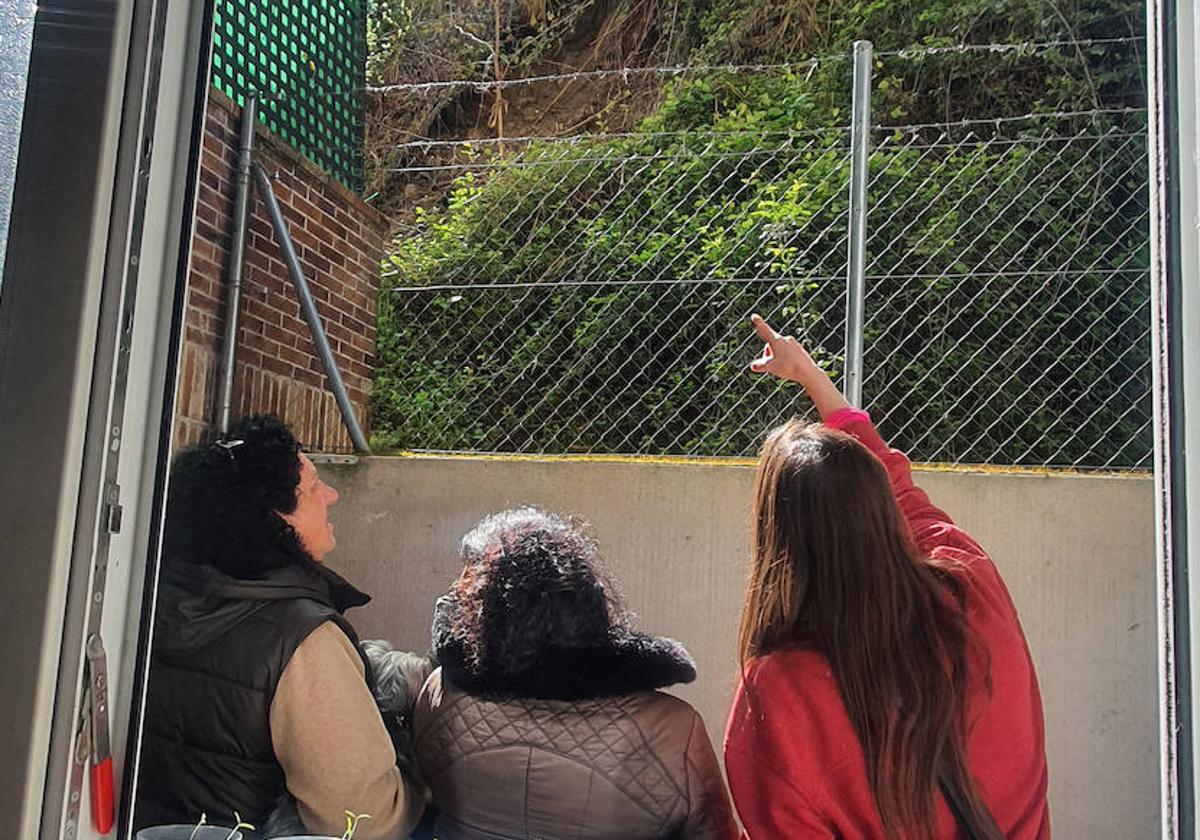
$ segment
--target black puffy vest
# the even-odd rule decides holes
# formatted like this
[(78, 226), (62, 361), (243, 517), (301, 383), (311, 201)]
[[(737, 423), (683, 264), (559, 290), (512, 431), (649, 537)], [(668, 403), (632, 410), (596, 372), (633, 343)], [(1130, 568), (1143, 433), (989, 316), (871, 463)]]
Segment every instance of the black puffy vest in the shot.
[(206, 569), (200, 578), (175, 583), (163, 596), (153, 647), (136, 801), (135, 827), (197, 822), (204, 813), (210, 823), (232, 825), (235, 811), (244, 821), (261, 826), (286, 790), (283, 770), (275, 756), (271, 739), (269, 713), (277, 683), (295, 650), (313, 630), (328, 620), (337, 624), (357, 647), (358, 638), (339, 610), (367, 599), (329, 571), (292, 568), (261, 581), (235, 581)]

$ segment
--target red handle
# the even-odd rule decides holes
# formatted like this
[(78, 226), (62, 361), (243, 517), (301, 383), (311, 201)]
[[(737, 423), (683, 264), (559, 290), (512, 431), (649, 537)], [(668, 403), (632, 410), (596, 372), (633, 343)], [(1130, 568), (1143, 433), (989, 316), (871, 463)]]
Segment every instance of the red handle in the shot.
[(91, 809), (93, 825), (98, 834), (106, 835), (111, 831), (114, 821), (114, 791), (112, 758), (108, 757), (98, 764), (90, 767), (90, 791)]

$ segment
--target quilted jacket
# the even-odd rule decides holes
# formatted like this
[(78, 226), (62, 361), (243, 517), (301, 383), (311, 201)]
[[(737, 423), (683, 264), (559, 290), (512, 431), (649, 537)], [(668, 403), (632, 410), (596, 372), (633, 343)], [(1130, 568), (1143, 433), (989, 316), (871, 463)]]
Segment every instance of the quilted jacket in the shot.
[(457, 689), (439, 669), (433, 673), (420, 696), (413, 717), (417, 759), (438, 810), (434, 834), (440, 840), (498, 840), (502, 838), (538, 838), (544, 840), (648, 840), (665, 837), (680, 840), (728, 840), (737, 834), (718, 762), (701, 718), (688, 703), (658, 691), (643, 691), (616, 697), (572, 701), (516, 699), (490, 701)]
[[(718, 761), (700, 715), (687, 703), (656, 689), (695, 679), (695, 666), (684, 648), (673, 640), (640, 633), (625, 626), (601, 627), (586, 645), (556, 634), (536, 642), (512, 643), (513, 635), (495, 631), (483, 641), (464, 636), (457, 601), (449, 595), (439, 601), (434, 620), (433, 649), (440, 666), (425, 684), (412, 715), (415, 756), (438, 813), (433, 834), (439, 840), (657, 840), (732, 840), (738, 833)], [(507, 609), (503, 620), (521, 621), (521, 609)], [(468, 655), (471, 645), (489, 652), (482, 657)], [(506, 580), (509, 595), (524, 581)]]

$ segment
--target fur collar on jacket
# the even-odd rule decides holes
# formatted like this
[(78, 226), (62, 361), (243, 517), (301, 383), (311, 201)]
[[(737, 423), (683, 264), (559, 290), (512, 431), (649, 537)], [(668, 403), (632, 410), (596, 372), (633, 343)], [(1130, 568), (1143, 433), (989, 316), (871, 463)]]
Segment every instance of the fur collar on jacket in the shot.
[(456, 634), (457, 601), (448, 594), (437, 601), (433, 625), (433, 650), (435, 659), (451, 682), (461, 690), (490, 699), (523, 698), (564, 700), (568, 701), (620, 696), (694, 681), (696, 674), (694, 661), (680, 643), (668, 638), (651, 636), (627, 628), (609, 628), (605, 644), (585, 647), (562, 647), (549, 638), (536, 652), (532, 666), (514, 670), (511, 666), (513, 659), (529, 661), (528, 650), (518, 657), (508, 657), (503, 649), (479, 664), (470, 661), (464, 640)]

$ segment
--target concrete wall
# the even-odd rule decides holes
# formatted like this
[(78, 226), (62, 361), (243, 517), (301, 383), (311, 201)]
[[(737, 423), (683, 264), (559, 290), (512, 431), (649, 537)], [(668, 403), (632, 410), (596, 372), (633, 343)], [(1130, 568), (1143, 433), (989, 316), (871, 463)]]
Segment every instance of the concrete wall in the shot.
[[(524, 502), (579, 514), (592, 523), (613, 574), (644, 629), (682, 639), (699, 663), (700, 679), (677, 693), (701, 709), (718, 744), (735, 680), (734, 640), (744, 581), (753, 468), (739, 465), (461, 458), (367, 458), (357, 465), (322, 467), (343, 497), (333, 513), (340, 546), (329, 562), (376, 596), (372, 604), (351, 616), (365, 637), (381, 636), (413, 649), (427, 649), (431, 603), (457, 575), (456, 547), (460, 536), (485, 513)], [(1139, 477), (923, 472), (917, 481), (991, 552), (1015, 597), (1039, 672), (1045, 701), (1054, 835), (1069, 840), (1159, 837), (1152, 479)]]

